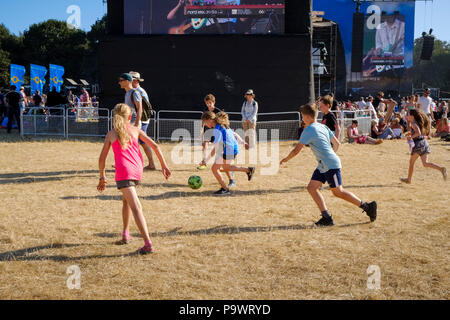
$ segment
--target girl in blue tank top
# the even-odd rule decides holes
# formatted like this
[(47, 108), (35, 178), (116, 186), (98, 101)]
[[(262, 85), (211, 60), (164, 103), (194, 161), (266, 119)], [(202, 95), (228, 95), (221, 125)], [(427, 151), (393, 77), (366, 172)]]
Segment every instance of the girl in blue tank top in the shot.
[[(206, 111), (202, 116), (202, 120), (205, 126), (214, 129), (214, 147), (209, 155), (206, 154), (200, 165), (205, 165), (213, 157), (215, 157), (214, 163), (211, 169), (214, 175), (222, 188), (213, 194), (218, 195), (230, 195), (229, 187), (232, 183), (232, 180), (230, 172), (243, 172), (247, 173), (248, 179), (250, 181), (255, 170), (255, 167), (237, 167), (231, 164), (239, 152), (238, 142), (245, 144), (246, 148), (249, 146), (234, 132), (230, 129), (230, 125), (228, 115), (223, 111), (216, 114), (210, 111)], [(225, 172), (231, 183), (227, 186), (222, 178), (221, 171)]]

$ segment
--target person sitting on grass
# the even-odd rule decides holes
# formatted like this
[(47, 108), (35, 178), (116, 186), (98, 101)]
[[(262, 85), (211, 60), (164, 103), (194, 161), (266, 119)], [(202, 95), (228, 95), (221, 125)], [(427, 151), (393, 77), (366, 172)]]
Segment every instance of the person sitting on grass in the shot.
[(334, 225), (333, 219), (327, 208), (325, 201), (320, 191), (323, 184), (327, 181), (333, 194), (333, 195), (349, 202), (363, 209), (369, 217), (371, 222), (375, 221), (377, 216), (377, 203), (373, 201), (369, 203), (360, 200), (357, 196), (343, 188), (341, 176), (341, 162), (336, 153), (340, 145), (340, 143), (336, 137), (328, 127), (317, 122), (318, 109), (315, 103), (303, 105), (300, 109), (302, 117), (305, 122), (305, 128), (296, 147), (288, 155), (280, 161), (280, 165), (284, 164), (297, 155), (305, 145), (309, 145), (318, 162), (318, 167), (314, 172), (308, 185), (307, 189), (313, 199), (321, 212), (322, 218), (314, 224), (317, 226), (330, 226)]
[(391, 128), (388, 127), (384, 121), (384, 118), (380, 117), (382, 118), (379, 118), (379, 122), (377, 125), (377, 122), (373, 120), (371, 122), (371, 137), (375, 139), (391, 139), (394, 135), (394, 133)]
[(450, 125), (448, 119), (449, 118), (443, 117), (445, 118), (440, 119), (437, 125), (436, 131), (433, 135), (433, 137), (445, 137), (449, 135), (450, 135)]
[(359, 144), (370, 144), (374, 145), (376, 144), (380, 144), (384, 141), (381, 139), (374, 139), (368, 136), (364, 135), (360, 135), (358, 131), (358, 121), (356, 120), (352, 120), (352, 125), (347, 128), (347, 130), (348, 142), (351, 143), (355, 142)]
[(397, 117), (393, 119), (390, 124), (390, 127), (393, 132), (393, 138), (400, 139), (402, 138), (404, 131), (404, 129), (402, 125), (401, 126), (400, 121)]

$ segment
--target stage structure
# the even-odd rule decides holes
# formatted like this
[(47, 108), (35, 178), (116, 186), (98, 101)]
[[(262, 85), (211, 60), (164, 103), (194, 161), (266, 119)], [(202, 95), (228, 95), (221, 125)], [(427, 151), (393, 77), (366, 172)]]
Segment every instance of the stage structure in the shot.
[(412, 85), (409, 73), (413, 64), (414, 34), (415, 0), (342, 0), (338, 1), (320, 0), (314, 0), (314, 10), (323, 11), (325, 19), (338, 23), (345, 53), (346, 81), (346, 96), (356, 99), (361, 96), (374, 95), (380, 90), (396, 99), (400, 95), (410, 94)]
[(99, 79), (102, 107), (112, 108), (124, 99), (124, 92), (118, 84), (118, 77), (122, 72), (138, 71), (145, 80), (142, 85), (148, 92), (152, 103), (157, 109), (182, 110), (203, 110), (203, 97), (210, 92), (216, 96), (217, 106), (231, 112), (240, 112), (246, 90), (250, 88), (254, 90), (262, 112), (298, 111), (298, 107), (314, 98), (311, 47), (312, 40), (311, 1), (281, 0), (266, 0), (236, 1), (220, 0), (184, 1), (179, 6), (179, 0), (108, 0), (108, 36), (99, 44)]
[(345, 95), (346, 88), (345, 73), (345, 55), (341, 38), (338, 24), (329, 20), (318, 18), (313, 23), (313, 40), (312, 44), (313, 48), (314, 87), (317, 96), (325, 95), (333, 92), (336, 96), (341, 97)]

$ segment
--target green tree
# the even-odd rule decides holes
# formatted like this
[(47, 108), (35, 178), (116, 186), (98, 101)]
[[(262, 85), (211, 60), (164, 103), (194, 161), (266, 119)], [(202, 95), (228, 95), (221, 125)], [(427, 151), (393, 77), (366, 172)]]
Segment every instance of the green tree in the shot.
[(8, 87), (10, 83), (10, 67), (11, 61), (10, 61), (8, 52), (4, 51), (5, 50), (0, 49), (0, 88)]
[(64, 21), (50, 20), (30, 26), (30, 28), (23, 33), (23, 58), (28, 63), (39, 64), (45, 66), (52, 64), (56, 64), (64, 66), (67, 76), (78, 78), (82, 71), (83, 59), (86, 53), (87, 47), (87, 40), (85, 31), (74, 29), (70, 29)]
[(435, 39), (433, 53), (430, 61), (420, 60), (423, 43), (423, 39), (422, 37), (415, 40), (413, 57), (414, 61), (414, 66), (409, 71), (409, 75), (413, 80), (414, 87), (422, 87), (422, 84), (426, 84), (426, 86), (440, 88), (442, 92), (450, 92), (450, 43), (448, 42)]

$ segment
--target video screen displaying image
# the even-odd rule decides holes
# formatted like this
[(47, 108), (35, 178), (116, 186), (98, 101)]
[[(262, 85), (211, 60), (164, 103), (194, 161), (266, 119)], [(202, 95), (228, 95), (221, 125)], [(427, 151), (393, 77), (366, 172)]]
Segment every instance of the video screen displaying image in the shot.
[(393, 71), (398, 71), (405, 68), (405, 17), (397, 12), (390, 14), (381, 15), (379, 27), (368, 29), (370, 16), (366, 18), (364, 34), (363, 65), (363, 77), (381, 77), (386, 75)]
[(280, 0), (124, 0), (124, 33), (131, 35), (154, 34), (173, 34), (177, 35), (188, 34), (284, 34), (285, 18), (285, 0)]

